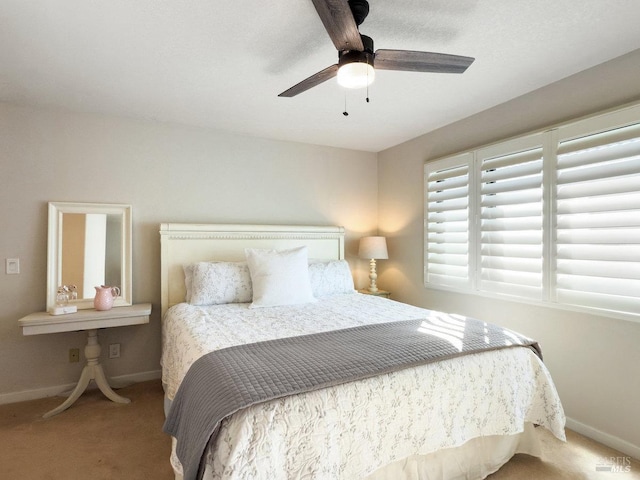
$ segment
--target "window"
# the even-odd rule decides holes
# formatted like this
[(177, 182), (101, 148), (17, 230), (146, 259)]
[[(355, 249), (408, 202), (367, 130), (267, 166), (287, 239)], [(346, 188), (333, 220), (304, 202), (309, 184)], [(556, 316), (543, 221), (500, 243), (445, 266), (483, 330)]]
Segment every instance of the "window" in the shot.
[(640, 321), (640, 104), (611, 113), (554, 128), (548, 131), (514, 139), (425, 164), (425, 285), (430, 288), (441, 288), (539, 303), (603, 314)]
[(470, 241), (469, 188), (472, 154), (466, 154), (437, 163), (434, 170), (427, 173), (425, 180), (426, 186), (427, 217), (426, 219), (427, 231), (425, 235), (427, 246), (425, 254), (425, 277), (428, 282), (440, 285), (456, 287), (470, 287), (470, 274), (469, 251)]
[(640, 123), (576, 139), (561, 141), (558, 148), (556, 183), (556, 232), (555, 253), (556, 261), (555, 276), (557, 300), (561, 303), (628, 312), (640, 313)]
[(479, 172), (478, 216), (479, 222), (478, 243), (479, 247), (478, 289), (487, 292), (505, 293), (531, 299), (541, 299), (543, 286), (542, 278), (543, 218), (543, 163), (541, 139), (540, 135), (503, 144), (498, 147), (479, 150), (476, 155)]

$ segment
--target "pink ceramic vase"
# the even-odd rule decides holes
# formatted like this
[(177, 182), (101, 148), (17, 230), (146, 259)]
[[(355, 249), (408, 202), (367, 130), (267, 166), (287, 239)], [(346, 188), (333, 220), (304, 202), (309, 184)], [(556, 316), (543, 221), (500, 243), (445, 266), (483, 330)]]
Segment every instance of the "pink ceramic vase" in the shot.
[(96, 294), (94, 298), (94, 305), (95, 309), (101, 311), (110, 310), (113, 306), (114, 301), (120, 294), (120, 289), (117, 287), (106, 286), (95, 286)]

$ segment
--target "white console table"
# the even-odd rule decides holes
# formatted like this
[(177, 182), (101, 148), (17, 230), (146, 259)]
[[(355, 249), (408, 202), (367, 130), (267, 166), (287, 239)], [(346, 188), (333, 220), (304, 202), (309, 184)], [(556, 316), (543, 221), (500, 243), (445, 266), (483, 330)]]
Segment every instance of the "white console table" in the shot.
[(86, 389), (90, 381), (94, 380), (101, 391), (111, 400), (118, 403), (127, 403), (131, 401), (115, 393), (109, 384), (99, 360), (101, 348), (98, 342), (97, 329), (135, 325), (148, 323), (151, 310), (151, 303), (146, 303), (129, 306), (115, 307), (108, 311), (86, 310), (79, 310), (77, 313), (53, 316), (45, 312), (34, 313), (20, 319), (19, 323), (23, 330), (23, 335), (45, 334), (76, 331), (87, 331), (88, 340), (84, 350), (87, 361), (77, 385), (68, 398), (59, 406), (43, 415), (44, 418), (48, 418), (63, 411), (73, 404)]

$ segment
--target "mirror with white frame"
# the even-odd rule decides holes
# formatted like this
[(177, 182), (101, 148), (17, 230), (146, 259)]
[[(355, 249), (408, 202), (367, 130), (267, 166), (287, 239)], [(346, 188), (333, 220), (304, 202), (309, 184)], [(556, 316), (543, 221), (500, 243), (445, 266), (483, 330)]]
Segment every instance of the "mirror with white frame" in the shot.
[(131, 259), (131, 234), (132, 218), (130, 205), (87, 203), (49, 202), (48, 221), (48, 266), (47, 289), (47, 309), (55, 307), (59, 286), (75, 286), (77, 299), (69, 299), (69, 305), (74, 305), (79, 309), (87, 309), (94, 308), (93, 301), (96, 292), (95, 287), (105, 285), (119, 288), (120, 294), (115, 300), (113, 306), (124, 306), (132, 304)]

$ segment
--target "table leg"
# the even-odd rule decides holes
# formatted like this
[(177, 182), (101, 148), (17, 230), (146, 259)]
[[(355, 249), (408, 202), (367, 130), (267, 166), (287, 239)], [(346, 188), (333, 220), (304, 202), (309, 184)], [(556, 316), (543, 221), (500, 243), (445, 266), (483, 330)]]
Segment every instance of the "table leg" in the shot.
[(98, 387), (105, 396), (116, 403), (130, 403), (130, 400), (115, 393), (110, 386), (99, 361), (99, 357), (101, 350), (97, 337), (97, 329), (87, 330), (88, 338), (85, 348), (85, 356), (88, 362), (83, 369), (79, 382), (70, 395), (61, 405), (43, 415), (43, 418), (49, 418), (65, 410), (73, 404), (81, 395), (85, 391), (91, 380), (95, 381)]

